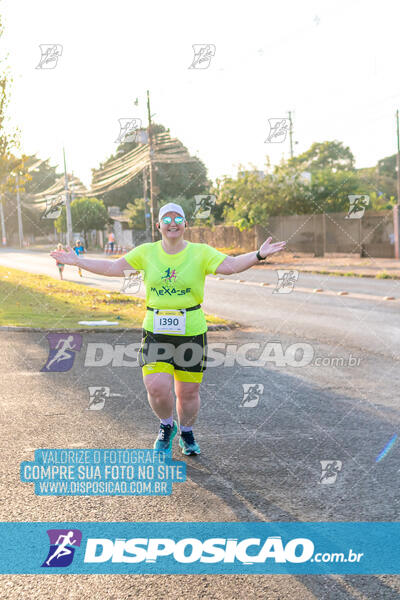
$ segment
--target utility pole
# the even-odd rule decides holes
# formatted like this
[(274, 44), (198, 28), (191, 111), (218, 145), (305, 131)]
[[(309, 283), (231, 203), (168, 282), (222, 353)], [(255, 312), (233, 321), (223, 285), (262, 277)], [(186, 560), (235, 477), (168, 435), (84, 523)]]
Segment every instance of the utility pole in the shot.
[(70, 200), (68, 184), (68, 178), (66, 166), (65, 150), (63, 147), (64, 169), (64, 182), (66, 201), (66, 216), (67, 226), (66, 243), (67, 247), (71, 246), (72, 240), (72, 220), (71, 215)]
[(395, 258), (398, 259), (400, 258), (400, 148), (399, 125), (399, 109), (396, 112), (397, 138), (397, 154), (396, 158), (397, 192), (397, 204), (393, 207), (394, 225), (394, 234), (395, 254)]
[(291, 111), (288, 111), (289, 121), (289, 129), (290, 149), (290, 157), (293, 158), (293, 124), (292, 120)]
[(19, 188), (19, 174), (17, 171), (16, 178), (16, 184), (17, 204), (18, 226), (19, 234), (19, 238), (20, 248), (24, 247), (23, 246), (23, 227), (22, 223), (21, 206)]
[(155, 216), (156, 208), (155, 210), (154, 187), (154, 172), (152, 158), (153, 160), (153, 140), (151, 122), (150, 101), (149, 90), (147, 90), (147, 99), (148, 121), (148, 132), (149, 154), (149, 163), (150, 185), (150, 202), (151, 224), (151, 229), (152, 241), (154, 242), (156, 238)]
[(146, 237), (146, 241), (149, 241), (151, 237), (150, 234), (150, 224), (149, 217), (151, 216), (151, 212), (149, 212), (149, 208), (148, 187), (148, 178), (147, 167), (145, 166), (143, 170), (143, 189), (144, 203), (145, 217)]

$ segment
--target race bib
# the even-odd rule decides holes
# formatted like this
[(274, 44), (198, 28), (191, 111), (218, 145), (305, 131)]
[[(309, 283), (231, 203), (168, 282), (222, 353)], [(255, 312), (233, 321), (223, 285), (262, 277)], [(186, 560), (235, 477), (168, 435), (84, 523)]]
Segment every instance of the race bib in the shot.
[(185, 335), (186, 329), (186, 309), (155, 309), (153, 316), (153, 333), (164, 333)]

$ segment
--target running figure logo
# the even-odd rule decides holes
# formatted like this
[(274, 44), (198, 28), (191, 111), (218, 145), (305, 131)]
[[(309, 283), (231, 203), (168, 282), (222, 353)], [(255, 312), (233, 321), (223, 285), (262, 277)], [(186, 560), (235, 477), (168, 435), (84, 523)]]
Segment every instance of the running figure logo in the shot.
[(268, 120), (270, 130), (267, 138), (264, 143), (281, 143), (285, 141), (289, 128), (289, 118), (272, 118)]
[(122, 118), (118, 119), (120, 127), (120, 131), (118, 137), (115, 141), (115, 143), (120, 143), (137, 142), (137, 130), (141, 128), (141, 119), (137, 118)]
[(113, 397), (122, 397), (122, 394), (110, 393), (110, 387), (106, 386), (88, 386), (89, 396), (89, 404), (87, 410), (102, 410), (104, 407), (106, 399)]
[(348, 195), (350, 206), (347, 214), (344, 218), (353, 219), (357, 218), (358, 219), (363, 217), (366, 208), (369, 204), (370, 199), (368, 195)]
[(243, 398), (239, 407), (257, 407), (260, 397), (263, 393), (264, 389), (264, 384), (242, 384), (243, 390)]
[(277, 270), (278, 278), (277, 286), (273, 291), (273, 293), (289, 293), (293, 291), (295, 283), (297, 282), (299, 275), (298, 271), (294, 270)]
[(79, 547), (82, 540), (82, 532), (77, 529), (51, 529), (46, 531), (49, 537), (50, 545), (47, 557), (41, 567), (67, 567), (72, 563), (75, 551), (75, 547), (73, 546)]
[(62, 208), (65, 204), (65, 199), (61, 194), (60, 196), (52, 197), (46, 199), (46, 208), (44, 212), (41, 216), (41, 219), (56, 219), (61, 215)]
[(211, 210), (214, 206), (216, 202), (216, 195), (196, 195), (195, 197), (196, 205), (194, 213), (192, 218), (200, 218), (204, 219), (209, 217)]
[(71, 369), (73, 365), (75, 357), (75, 352), (80, 351), (82, 346), (82, 337), (80, 334), (58, 333), (50, 333), (46, 336), (49, 343), (49, 355), (45, 364), (41, 370), (41, 372), (65, 372)]
[(58, 59), (62, 54), (63, 46), (58, 44), (41, 44), (39, 46), (41, 53), (41, 58), (39, 63), (35, 69), (54, 69), (57, 65)]
[(194, 57), (189, 69), (206, 69), (210, 66), (211, 59), (215, 54), (216, 50), (216, 46), (213, 44), (193, 44), (192, 46), (194, 53)]
[(176, 277), (177, 279), (176, 271), (175, 269), (171, 269), (169, 266), (165, 271), (165, 275), (162, 276), (161, 279), (164, 280), (166, 284), (171, 285), (176, 283)]
[(335, 460), (322, 460), (320, 461), (322, 472), (320, 479), (318, 483), (321, 484), (331, 484), (335, 483), (338, 474), (342, 468), (342, 462)]

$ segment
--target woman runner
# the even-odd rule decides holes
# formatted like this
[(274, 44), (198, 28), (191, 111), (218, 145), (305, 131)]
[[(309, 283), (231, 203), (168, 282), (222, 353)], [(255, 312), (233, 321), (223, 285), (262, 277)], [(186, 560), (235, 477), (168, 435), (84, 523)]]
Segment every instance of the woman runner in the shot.
[[(150, 406), (160, 420), (159, 433), (154, 445), (157, 450), (170, 451), (179, 426), (173, 418), (174, 402), (173, 387), (176, 395), (176, 408), (180, 429), (179, 444), (184, 455), (200, 455), (200, 448), (194, 437), (192, 429), (200, 407), (199, 389), (206, 366), (207, 325), (205, 317), (200, 305), (203, 300), (205, 277), (209, 274), (230, 274), (244, 271), (270, 255), (284, 249), (285, 242), (271, 243), (271, 236), (262, 244), (259, 250), (233, 257), (227, 255), (206, 244), (184, 241), (184, 234), (187, 223), (182, 206), (169, 202), (160, 209), (156, 226), (163, 238), (159, 241), (138, 246), (119, 259), (90, 259), (78, 256), (70, 248), (62, 258), (64, 264), (71, 264), (94, 273), (110, 276), (125, 276), (124, 271), (140, 270), (144, 272), (147, 311), (143, 323), (143, 337), (138, 356)], [(55, 251), (50, 255), (57, 260), (61, 257), (59, 252)]]
[[(59, 271), (60, 279), (63, 280), (63, 271), (65, 266), (62, 262), (56, 261), (56, 266), (57, 266)], [(58, 243), (57, 246), (57, 251), (61, 252), (65, 252), (61, 243)]]

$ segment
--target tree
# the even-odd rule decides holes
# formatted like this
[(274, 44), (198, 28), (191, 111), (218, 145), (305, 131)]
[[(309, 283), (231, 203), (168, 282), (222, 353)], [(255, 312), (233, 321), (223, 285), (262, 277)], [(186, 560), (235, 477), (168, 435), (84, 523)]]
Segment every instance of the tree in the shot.
[[(4, 195), (11, 192), (12, 188), (12, 182), (10, 178), (11, 171), (18, 162), (13, 154), (13, 150), (18, 147), (18, 131), (11, 132), (7, 127), (7, 110), (9, 103), (9, 88), (12, 81), (8, 67), (6, 67), (4, 60), (0, 60), (0, 201), (5, 209), (5, 220), (7, 220), (8, 213), (14, 212), (15, 208), (10, 206), (10, 200), (8, 196), (4, 202)], [(0, 16), (0, 39), (3, 34), (3, 27)]]
[(215, 189), (213, 191), (217, 197), (216, 216), (222, 220), (227, 224), (235, 225), (241, 230), (245, 228), (250, 227), (257, 223), (265, 223), (267, 216), (273, 214), (274, 210), (273, 193), (272, 187), (273, 185), (271, 176), (267, 176), (261, 180), (256, 170), (250, 171), (239, 170), (237, 178), (225, 177), (221, 180), (217, 180)]
[[(164, 204), (167, 198), (192, 198), (197, 194), (207, 193), (211, 183), (207, 178), (207, 170), (203, 162), (196, 157), (195, 161), (175, 164), (159, 163), (154, 164), (154, 172), (157, 191), (157, 199), (159, 204)], [(122, 187), (102, 195), (103, 200), (106, 206), (118, 206), (123, 210), (136, 199), (143, 197), (143, 174), (139, 173), (133, 180)], [(124, 142), (118, 146), (116, 153), (103, 162), (98, 170), (92, 169), (93, 174), (102, 169), (111, 161), (120, 157), (138, 147), (138, 142)], [(160, 124), (152, 124), (153, 135), (165, 132), (166, 128)]]
[(379, 160), (377, 164), (378, 170), (380, 175), (386, 175), (396, 180), (397, 175), (396, 166), (396, 160), (397, 155), (395, 154), (388, 157)]
[[(354, 158), (349, 148), (345, 148), (341, 142), (335, 142), (314, 143), (309, 150), (297, 157), (284, 161), (261, 178), (258, 170), (239, 170), (236, 178), (227, 177), (218, 181), (215, 192), (218, 198), (218, 214), (228, 224), (235, 225), (242, 230), (257, 224), (265, 225), (271, 216), (348, 211), (348, 195), (353, 194), (363, 194), (368, 193), (363, 182), (353, 167)], [(303, 175), (306, 170), (310, 174), (311, 180)]]
[(313, 143), (309, 150), (289, 160), (287, 164), (297, 170), (310, 171), (325, 169), (329, 169), (333, 171), (344, 170), (350, 170), (354, 169), (355, 161), (354, 156), (348, 147), (344, 146), (342, 142), (335, 140), (334, 141), (318, 142)]
[(123, 213), (123, 215), (129, 217), (129, 226), (134, 229), (139, 230), (145, 230), (145, 203), (143, 198), (138, 198), (133, 201), (133, 203), (129, 203)]
[(368, 193), (370, 197), (370, 201), (369, 208), (373, 210), (391, 210), (396, 203), (397, 193), (397, 186), (395, 166), (395, 160), (393, 166), (393, 170), (389, 169), (387, 164), (385, 168), (381, 168), (382, 163), (388, 159), (382, 159), (375, 167), (359, 169), (357, 172), (358, 177), (363, 183), (364, 189), (369, 189)]
[[(145, 230), (145, 203), (143, 198), (137, 198), (132, 203), (128, 203), (127, 208), (123, 211), (123, 215), (129, 217), (129, 226), (137, 230)], [(183, 198), (165, 197), (163, 200), (163, 204), (171, 202), (177, 202), (182, 206), (187, 220), (190, 225), (199, 225), (200, 223), (194, 220), (194, 215), (196, 203), (194, 198), (189, 198), (181, 197)], [(201, 224), (202, 226), (210, 224), (208, 219), (203, 219)], [(154, 216), (158, 219), (158, 213)]]
[[(36, 168), (30, 172), (30, 179), (25, 186), (25, 192), (33, 194), (37, 194), (44, 191), (53, 185), (55, 182), (61, 175), (57, 173), (57, 168), (50, 166), (49, 159), (44, 161)], [(32, 166), (36, 162), (40, 160), (36, 155), (31, 155), (26, 158)]]
[(10, 153), (7, 157), (3, 157), (2, 166), (7, 165), (7, 174), (3, 180), (3, 191), (5, 200), (4, 205), (4, 214), (7, 227), (7, 232), (8, 236), (18, 231), (18, 227), (17, 212), (16, 208), (17, 204), (17, 181), (21, 202), (21, 211), (24, 233), (40, 234), (43, 233), (40, 223), (40, 211), (32, 206), (25, 206), (23, 201), (27, 186), (33, 178), (29, 172), (30, 158), (22, 153), (22, 157), (17, 157)]
[[(88, 246), (87, 233), (91, 230), (103, 230), (108, 220), (108, 215), (107, 210), (102, 201), (96, 198), (81, 197), (74, 199), (71, 203), (71, 214), (73, 231), (83, 231), (85, 240), (85, 245)], [(65, 207), (63, 207), (61, 215), (56, 221), (56, 229), (60, 232), (66, 232), (67, 228)]]

